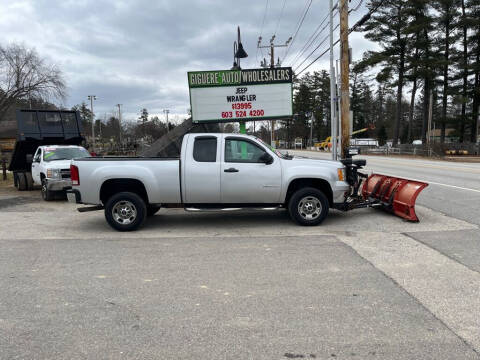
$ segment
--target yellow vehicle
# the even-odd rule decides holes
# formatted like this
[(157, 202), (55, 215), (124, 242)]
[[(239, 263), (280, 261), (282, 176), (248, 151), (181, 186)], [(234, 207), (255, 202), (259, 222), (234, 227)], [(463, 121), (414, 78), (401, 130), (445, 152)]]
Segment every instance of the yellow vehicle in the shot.
[[(329, 136), (323, 141), (319, 143), (315, 143), (315, 147), (319, 148), (320, 150), (327, 151), (331, 151), (332, 144), (331, 140), (331, 136)], [(355, 131), (350, 135), (354, 135), (365, 132), (369, 130), (375, 129), (375, 127), (376, 126), (372, 125), (371, 126), (361, 129)]]

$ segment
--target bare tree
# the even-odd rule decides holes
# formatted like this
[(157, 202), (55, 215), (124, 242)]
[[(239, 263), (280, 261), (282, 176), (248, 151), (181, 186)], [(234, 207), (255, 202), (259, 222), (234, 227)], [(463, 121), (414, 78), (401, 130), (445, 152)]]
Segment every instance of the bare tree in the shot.
[(35, 98), (46, 100), (53, 98), (63, 100), (66, 95), (66, 87), (62, 72), (54, 65), (47, 63), (44, 59), (40, 58), (34, 49), (29, 49), (22, 45), (14, 44), (4, 47), (0, 46), (0, 122), (8, 109), (17, 101), (23, 99)]

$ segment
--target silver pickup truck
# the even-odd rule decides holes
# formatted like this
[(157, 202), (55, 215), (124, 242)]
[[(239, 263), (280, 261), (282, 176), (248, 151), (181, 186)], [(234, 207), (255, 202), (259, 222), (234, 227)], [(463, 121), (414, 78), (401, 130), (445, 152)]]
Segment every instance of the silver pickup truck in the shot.
[(115, 229), (122, 231), (133, 231), (143, 224), (147, 216), (155, 214), (161, 207), (181, 207), (187, 210), (230, 210), (248, 208), (264, 209), (275, 207), (286, 207), (294, 221), (301, 225), (318, 225), (327, 217), (330, 208), (343, 203), (348, 195), (350, 188), (346, 180), (345, 167), (341, 162), (300, 158), (285, 155), (271, 148), (259, 139), (251, 136), (236, 134), (186, 134), (183, 140), (180, 158), (121, 158), (95, 157), (72, 160), (71, 167), (72, 189), (67, 194), (70, 202), (94, 205), (83, 210), (104, 209), (107, 222)]

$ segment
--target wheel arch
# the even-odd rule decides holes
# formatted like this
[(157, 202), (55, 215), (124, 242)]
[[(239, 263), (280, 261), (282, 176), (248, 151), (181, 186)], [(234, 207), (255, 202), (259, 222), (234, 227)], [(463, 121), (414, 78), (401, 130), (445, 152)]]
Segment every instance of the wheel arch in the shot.
[(311, 178), (307, 177), (305, 178), (301, 178), (293, 179), (289, 184), (286, 192), (285, 201), (285, 205), (288, 206), (289, 201), (293, 194), (298, 190), (303, 188), (310, 187), (317, 189), (323, 192), (327, 198), (329, 202), (329, 206), (332, 207), (333, 205), (333, 192), (330, 184), (327, 180), (319, 178)]
[(105, 204), (111, 196), (121, 192), (129, 192), (134, 193), (141, 197), (145, 202), (146, 206), (149, 204), (148, 195), (145, 186), (141, 180), (130, 178), (117, 178), (115, 179), (111, 179), (105, 180), (102, 184), (100, 188), (100, 192), (99, 197), (101, 202)]

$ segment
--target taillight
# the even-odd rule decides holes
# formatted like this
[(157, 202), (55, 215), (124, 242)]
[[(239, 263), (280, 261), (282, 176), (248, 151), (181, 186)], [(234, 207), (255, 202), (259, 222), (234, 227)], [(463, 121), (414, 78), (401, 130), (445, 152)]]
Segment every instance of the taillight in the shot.
[(72, 184), (73, 186), (77, 186), (80, 185), (79, 175), (79, 171), (77, 166), (73, 165), (70, 165), (70, 172)]

